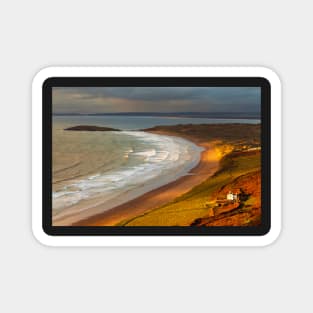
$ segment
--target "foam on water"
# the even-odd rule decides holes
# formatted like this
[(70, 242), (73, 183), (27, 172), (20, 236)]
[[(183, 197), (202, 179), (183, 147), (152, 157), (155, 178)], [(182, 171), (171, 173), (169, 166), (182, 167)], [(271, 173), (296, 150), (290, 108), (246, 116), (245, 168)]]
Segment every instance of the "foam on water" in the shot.
[(117, 133), (116, 136), (126, 135), (136, 139), (140, 145), (140, 151), (137, 146), (131, 149), (125, 148), (124, 155), (127, 160), (126, 164), (117, 169), (109, 171), (94, 173), (89, 176), (70, 183), (61, 189), (53, 193), (53, 208), (55, 212), (59, 212), (63, 209), (71, 206), (83, 200), (101, 197), (102, 201), (108, 201), (120, 197), (124, 194), (140, 188), (151, 185), (151, 189), (157, 188), (165, 184), (175, 180), (186, 174), (199, 162), (202, 149), (191, 142), (177, 137), (158, 135), (140, 131), (123, 131)]

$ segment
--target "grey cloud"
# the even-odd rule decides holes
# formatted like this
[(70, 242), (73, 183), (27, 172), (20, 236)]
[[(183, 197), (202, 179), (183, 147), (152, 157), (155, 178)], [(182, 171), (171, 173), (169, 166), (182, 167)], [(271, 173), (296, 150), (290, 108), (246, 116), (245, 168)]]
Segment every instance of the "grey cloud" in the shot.
[(256, 87), (62, 87), (58, 87), (53, 89), (53, 100), (54, 112), (83, 112), (81, 113), (112, 112), (157, 111), (162, 112), (203, 111), (221, 111), (237, 112), (241, 111), (256, 112), (260, 112), (260, 88)]

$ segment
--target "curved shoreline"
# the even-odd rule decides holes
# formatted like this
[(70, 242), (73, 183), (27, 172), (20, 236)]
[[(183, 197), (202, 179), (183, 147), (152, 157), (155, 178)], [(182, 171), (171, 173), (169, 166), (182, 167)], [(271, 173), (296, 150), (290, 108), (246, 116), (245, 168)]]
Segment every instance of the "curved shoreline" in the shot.
[[(184, 138), (205, 149), (201, 153), (201, 155), (199, 163), (187, 173), (187, 175), (181, 177), (174, 181), (152, 190), (134, 199), (91, 217), (86, 218), (72, 224), (74, 226), (113, 226), (125, 220), (128, 220), (167, 203), (187, 192), (204, 181), (215, 173), (218, 169), (220, 156), (212, 143), (201, 143), (189, 138)], [(165, 132), (152, 132), (161, 135), (172, 136), (173, 134)], [(101, 209), (101, 203), (97, 208)]]
[[(59, 213), (53, 216), (53, 226), (64, 226), (73, 225), (83, 220), (87, 220), (123, 205), (128, 203), (152, 191), (169, 184), (188, 174), (194, 168), (199, 164), (203, 148), (191, 141), (181, 137), (175, 136), (168, 136), (164, 134), (159, 134), (151, 132), (147, 132), (141, 131), (139, 135), (137, 131), (128, 133), (144, 138), (143, 136), (149, 136), (150, 140), (160, 137), (165, 143), (164, 147), (158, 147), (162, 149), (170, 149), (170, 145), (172, 142), (175, 149), (175, 145), (182, 147), (185, 152), (191, 154), (188, 158), (188, 163), (181, 160), (172, 164), (170, 168), (166, 167), (163, 164), (164, 169), (169, 168), (160, 176), (147, 179), (138, 177), (126, 178), (131, 184), (134, 179), (139, 180), (136, 188), (123, 191), (119, 196), (116, 196), (111, 199), (107, 199), (107, 194), (101, 195), (95, 198), (85, 199), (66, 208)], [(153, 167), (150, 168), (148, 174), (152, 173)], [(159, 160), (160, 156), (156, 152), (156, 156)]]

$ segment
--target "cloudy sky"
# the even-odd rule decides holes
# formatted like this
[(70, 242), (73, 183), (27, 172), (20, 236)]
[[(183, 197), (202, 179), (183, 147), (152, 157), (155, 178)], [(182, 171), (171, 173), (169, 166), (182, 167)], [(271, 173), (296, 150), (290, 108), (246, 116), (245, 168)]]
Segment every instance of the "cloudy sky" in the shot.
[(239, 112), (260, 113), (260, 107), (261, 89), (258, 87), (54, 87), (52, 96), (53, 106), (53, 113), (103, 113), (126, 112)]

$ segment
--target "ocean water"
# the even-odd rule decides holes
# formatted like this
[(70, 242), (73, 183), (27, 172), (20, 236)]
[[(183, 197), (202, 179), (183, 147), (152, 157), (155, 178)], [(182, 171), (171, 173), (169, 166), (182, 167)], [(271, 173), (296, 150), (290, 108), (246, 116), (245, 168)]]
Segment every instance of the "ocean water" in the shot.
[[(68, 208), (73, 214), (73, 208), (77, 207), (77, 215), (83, 210), (88, 210), (96, 204), (105, 203), (122, 203), (123, 198), (128, 200), (135, 197), (149, 189), (153, 189), (175, 180), (185, 174), (199, 162), (202, 149), (191, 142), (178, 137), (164, 136), (148, 133), (138, 130), (159, 125), (168, 125), (196, 123), (217, 123), (213, 120), (199, 118), (185, 118), (98, 116), (53, 116), (53, 147), (52, 151), (53, 193), (53, 214), (55, 218), (65, 216)], [(95, 125), (121, 129), (121, 132), (95, 132), (67, 131), (63, 129), (77, 125)], [(233, 120), (223, 120), (224, 123), (234, 122)], [(243, 120), (240, 122), (253, 122), (255, 120)]]

